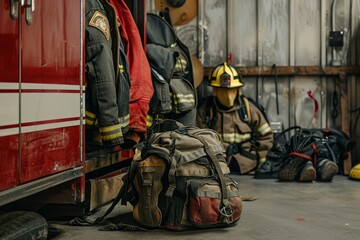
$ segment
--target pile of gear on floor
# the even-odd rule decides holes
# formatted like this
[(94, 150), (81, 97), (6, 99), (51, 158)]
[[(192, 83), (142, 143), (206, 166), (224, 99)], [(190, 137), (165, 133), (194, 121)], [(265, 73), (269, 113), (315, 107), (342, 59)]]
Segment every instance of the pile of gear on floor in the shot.
[[(130, 204), (133, 208), (132, 214), (134, 222), (124, 222), (110, 225), (103, 230), (149, 230), (158, 228), (177, 231), (235, 226), (242, 216), (242, 201), (246, 200), (240, 193), (239, 184), (230, 177), (232, 166), (242, 174), (246, 174), (256, 169), (254, 178), (277, 178), (282, 181), (293, 181), (310, 182), (315, 180), (330, 181), (340, 170), (341, 162), (354, 145), (345, 134), (335, 130), (290, 128), (279, 134), (274, 135), (261, 105), (242, 95), (240, 88), (244, 85), (235, 67), (226, 62), (219, 64), (210, 75), (208, 84), (213, 88), (213, 95), (198, 105), (195, 72), (192, 57), (188, 49), (177, 36), (173, 28), (169, 9), (165, 9), (160, 15), (147, 13), (146, 38), (146, 56), (149, 66), (149, 77), (152, 84), (147, 90), (143, 84), (130, 83), (130, 104), (137, 98), (132, 95), (147, 93), (146, 99), (150, 100), (149, 106), (142, 109), (140, 113), (147, 113), (145, 130), (145, 122), (133, 117), (141, 115), (144, 121), (144, 114), (134, 114), (134, 103), (120, 116), (125, 124), (130, 115), (129, 127), (120, 122), (114, 126), (100, 126), (101, 122), (91, 121), (91, 117), (95, 118), (91, 108), (87, 109), (87, 127), (99, 127), (104, 145), (122, 141), (131, 143), (121, 148), (136, 148), (136, 153), (122, 179), (123, 184), (117, 196), (104, 215), (94, 220), (85, 217), (72, 219), (69, 224), (76, 225), (100, 224), (119, 202), (123, 205)], [(87, 143), (97, 136), (87, 130)], [(136, 130), (142, 130), (135, 142), (131, 133)], [(135, 129), (131, 123), (143, 123)], [(101, 34), (108, 36), (108, 32), (103, 29)], [(121, 132), (125, 133), (124, 139), (120, 140)], [(127, 69), (125, 56), (123, 69)], [(294, 133), (288, 141), (289, 133)], [(140, 86), (145, 88), (137, 89), (133, 87)], [(119, 99), (119, 103), (128, 102)], [(134, 60), (132, 64), (140, 62)]]
[[(209, 228), (227, 227), (234, 226), (240, 219), (242, 212), (242, 203), (238, 183), (229, 176), (230, 170), (227, 165), (224, 148), (218, 133), (213, 130), (186, 126), (174, 120), (157, 120), (152, 127), (148, 138), (136, 147), (142, 151), (137, 151), (126, 174), (122, 178), (124, 183), (117, 196), (105, 214), (94, 221), (84, 218), (76, 218), (70, 221), (70, 225), (88, 225), (100, 223), (113, 209), (119, 202), (124, 205), (130, 203), (133, 207), (133, 214), (134, 223), (124, 222), (109, 225), (102, 230), (149, 230), (158, 228), (176, 231)], [(166, 131), (156, 131), (159, 129), (166, 129)]]
[(192, 61), (187, 48), (177, 37), (169, 21), (168, 13), (164, 11), (162, 16), (147, 13), (147, 43), (146, 54), (149, 61), (154, 92), (150, 102), (147, 123), (147, 133), (142, 140), (134, 146), (136, 153), (126, 173), (122, 178), (123, 184), (117, 196), (104, 215), (94, 220), (89, 215), (69, 221), (71, 225), (90, 225), (99, 224), (114, 208), (119, 203), (125, 206), (128, 202), (133, 208), (132, 214), (134, 222), (126, 221), (108, 226), (104, 230), (149, 230), (158, 228), (179, 231), (197, 229), (227, 227), (234, 226), (240, 219), (242, 212), (242, 200), (237, 182), (230, 177), (230, 171), (226, 158), (226, 152), (219, 133), (211, 129), (194, 127), (195, 122), (197, 101), (195, 87), (195, 82), (192, 71)]
[[(262, 179), (269, 179), (273, 178), (282, 181), (289, 181), (308, 182), (317, 181), (330, 182), (336, 174), (343, 172), (342, 166), (343, 161), (348, 157), (348, 152), (354, 147), (355, 142), (350, 140), (348, 136), (344, 133), (333, 129), (308, 129), (295, 126), (287, 129), (275, 136), (273, 146), (267, 155), (267, 159), (264, 164), (257, 168), (255, 172), (255, 178)], [(294, 132), (290, 138), (286, 137), (292, 132)]]

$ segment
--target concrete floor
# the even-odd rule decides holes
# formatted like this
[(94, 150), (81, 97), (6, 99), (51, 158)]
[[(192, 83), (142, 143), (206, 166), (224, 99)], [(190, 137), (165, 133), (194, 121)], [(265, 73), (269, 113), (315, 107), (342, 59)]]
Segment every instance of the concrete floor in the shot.
[[(310, 183), (300, 183), (294, 182), (286, 183), (273, 180), (259, 180), (249, 176), (233, 176), (239, 183), (240, 189), (243, 195), (253, 195), (258, 198), (253, 201), (244, 201), (242, 217), (235, 227), (223, 229), (211, 229), (183, 232), (171, 232), (163, 230), (157, 230), (144, 232), (136, 231), (99, 231), (103, 226), (82, 227), (65, 225), (61, 222), (50, 222), (51, 239), (62, 240), (82, 239), (93, 240), (102, 239), (140, 240), (152, 239), (162, 240), (177, 239), (186, 240), (209, 239), (274, 240), (341, 240), (360, 239), (360, 181), (353, 181), (344, 176), (336, 176), (331, 183), (314, 182)], [(105, 223), (122, 219), (131, 219), (131, 207), (118, 206), (107, 219)], [(104, 206), (96, 215), (108, 209)], [(55, 232), (61, 233), (56, 236)]]

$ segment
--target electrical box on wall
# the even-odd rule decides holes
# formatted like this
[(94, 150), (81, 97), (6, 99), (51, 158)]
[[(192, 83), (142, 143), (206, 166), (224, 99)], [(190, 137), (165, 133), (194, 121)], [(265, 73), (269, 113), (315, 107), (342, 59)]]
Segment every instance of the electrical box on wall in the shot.
[(342, 47), (344, 43), (343, 42), (343, 37), (344, 33), (341, 29), (341, 31), (330, 31), (329, 36), (329, 46), (334, 47)]

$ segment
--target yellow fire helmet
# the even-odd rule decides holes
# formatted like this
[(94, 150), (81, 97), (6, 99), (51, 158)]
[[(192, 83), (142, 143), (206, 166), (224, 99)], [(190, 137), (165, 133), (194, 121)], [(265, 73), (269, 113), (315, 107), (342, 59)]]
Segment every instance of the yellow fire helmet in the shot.
[(240, 76), (235, 67), (225, 62), (215, 67), (209, 77), (209, 85), (213, 87), (230, 88), (234, 88), (241, 87), (245, 84), (241, 81)]
[(359, 180), (360, 180), (360, 163), (356, 165), (350, 170), (349, 177), (350, 179)]

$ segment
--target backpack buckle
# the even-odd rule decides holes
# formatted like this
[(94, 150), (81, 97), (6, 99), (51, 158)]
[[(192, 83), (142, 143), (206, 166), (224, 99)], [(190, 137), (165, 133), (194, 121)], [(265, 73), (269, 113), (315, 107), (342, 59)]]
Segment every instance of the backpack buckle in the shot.
[(220, 213), (221, 214), (223, 218), (225, 223), (230, 224), (232, 223), (234, 219), (233, 218), (234, 211), (232, 207), (230, 206), (225, 206), (221, 208)]
[(154, 124), (161, 124), (165, 121), (161, 118), (155, 118), (154, 122), (156, 123)]

